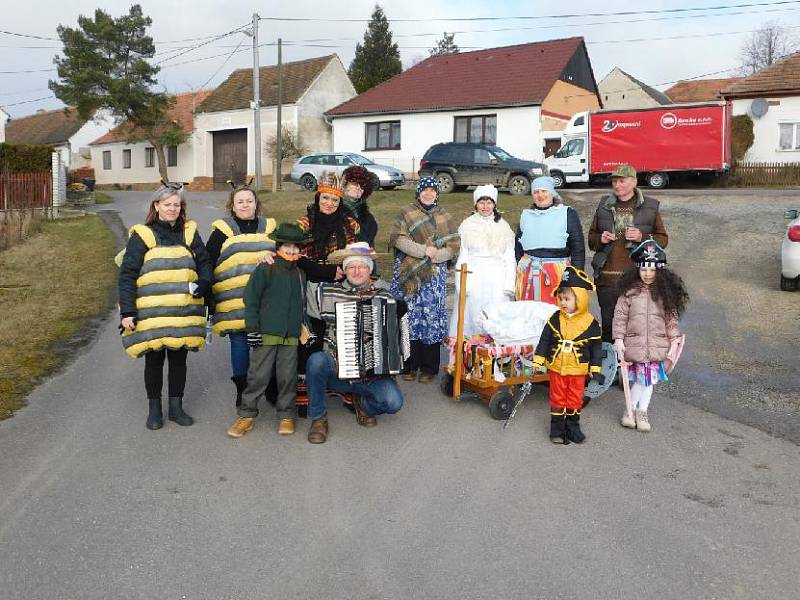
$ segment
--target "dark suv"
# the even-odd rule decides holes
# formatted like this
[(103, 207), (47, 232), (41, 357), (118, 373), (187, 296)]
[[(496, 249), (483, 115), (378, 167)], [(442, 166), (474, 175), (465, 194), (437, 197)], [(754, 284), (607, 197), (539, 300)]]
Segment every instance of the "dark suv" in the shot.
[(454, 143), (438, 143), (429, 148), (421, 160), (418, 173), (420, 177), (433, 176), (438, 180), (441, 192), (446, 193), (461, 190), (471, 185), (492, 184), (501, 188), (507, 188), (510, 193), (516, 195), (527, 195), (530, 191), (531, 180), (536, 177), (548, 174), (548, 169), (544, 164), (515, 158), (497, 146), (484, 144)]

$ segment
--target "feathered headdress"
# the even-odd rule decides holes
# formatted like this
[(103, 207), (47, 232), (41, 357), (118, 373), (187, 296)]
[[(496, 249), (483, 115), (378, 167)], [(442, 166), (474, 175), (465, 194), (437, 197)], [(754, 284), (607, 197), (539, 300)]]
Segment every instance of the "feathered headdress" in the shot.
[(333, 172), (324, 172), (320, 175), (317, 187), (317, 193), (326, 193), (334, 195), (341, 199), (343, 195), (342, 183), (340, 177)]

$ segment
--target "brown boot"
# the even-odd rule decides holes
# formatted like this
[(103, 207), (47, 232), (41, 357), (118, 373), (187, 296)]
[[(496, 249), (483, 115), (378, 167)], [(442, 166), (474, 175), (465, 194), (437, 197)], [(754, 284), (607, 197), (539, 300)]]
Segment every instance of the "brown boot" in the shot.
[(373, 427), (377, 425), (377, 421), (375, 417), (367, 414), (362, 406), (360, 398), (356, 393), (353, 396), (352, 404), (355, 411), (357, 422), (360, 425), (364, 427)]
[(328, 433), (328, 422), (327, 417), (322, 417), (322, 418), (313, 420), (308, 435), (308, 441), (313, 444), (321, 444), (326, 442)]

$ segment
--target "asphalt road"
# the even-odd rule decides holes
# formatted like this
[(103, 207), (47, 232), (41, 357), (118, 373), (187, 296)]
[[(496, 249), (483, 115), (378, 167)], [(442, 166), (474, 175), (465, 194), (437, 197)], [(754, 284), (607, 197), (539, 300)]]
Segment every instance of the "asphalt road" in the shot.
[[(681, 402), (672, 394), (655, 392), (651, 412), (654, 430), (650, 435), (622, 429), (617, 422), (624, 401), (614, 389), (585, 410), (583, 424), (589, 440), (584, 445), (554, 446), (546, 438), (548, 415), (544, 389), (538, 388), (505, 432), (480, 403), (452, 403), (432, 385), (401, 382), (407, 403), (398, 415), (380, 417), (376, 429), (362, 429), (340, 405), (330, 409), (331, 436), (324, 446), (306, 443), (304, 420), (293, 437), (279, 438), (269, 405), (250, 434), (236, 441), (224, 434), (234, 416), (226, 341), (217, 338), (208, 350), (190, 356), (185, 406), (197, 423), (186, 429), (169, 422), (159, 432), (146, 431), (142, 363), (124, 355), (113, 317), (67, 368), (41, 385), (30, 397), (28, 406), (0, 425), (0, 596), (1, 600), (68, 599), (360, 599), (795, 598), (798, 590), (797, 548), (800, 537), (799, 448), (794, 443)], [(108, 208), (119, 211), (126, 226), (143, 218), (146, 194), (124, 193)], [(190, 212), (206, 234), (211, 220), (221, 213), (210, 195), (192, 196)]]

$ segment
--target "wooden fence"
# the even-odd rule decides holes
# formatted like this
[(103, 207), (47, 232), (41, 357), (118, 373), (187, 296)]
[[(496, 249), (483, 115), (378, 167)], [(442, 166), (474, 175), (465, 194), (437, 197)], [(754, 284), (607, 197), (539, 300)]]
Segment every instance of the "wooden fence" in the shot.
[(51, 172), (20, 173), (0, 173), (0, 210), (4, 211), (26, 209), (38, 209), (51, 208), (53, 203), (52, 188), (53, 184)]
[(735, 164), (731, 170), (725, 177), (726, 185), (730, 186), (753, 187), (767, 187), (776, 186), (781, 187), (800, 186), (800, 163), (768, 163), (740, 162)]

